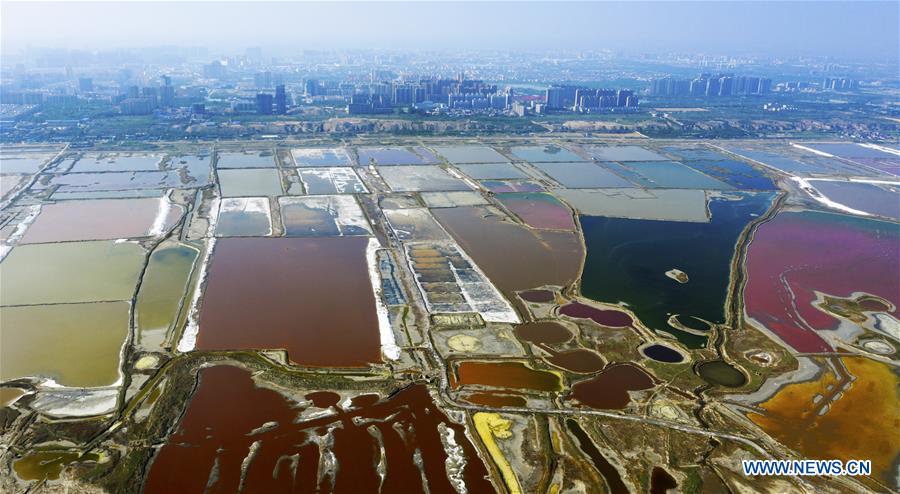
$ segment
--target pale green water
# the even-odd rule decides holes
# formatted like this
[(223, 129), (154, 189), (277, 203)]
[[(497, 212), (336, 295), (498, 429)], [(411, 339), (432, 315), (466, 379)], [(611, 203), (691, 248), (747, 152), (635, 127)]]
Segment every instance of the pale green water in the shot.
[(74, 242), (25, 245), (16, 246), (0, 264), (0, 302), (1, 306), (101, 301), (131, 300), (144, 259), (144, 251), (138, 244), (129, 242), (119, 243), (112, 241)]
[(32, 376), (50, 377), (61, 385), (76, 387), (93, 387), (111, 385), (117, 381), (120, 362), (120, 352), (129, 330), (129, 302), (100, 302), (94, 303), (0, 307), (0, 377), (2, 381)]
[(193, 267), (199, 252), (191, 247), (173, 242), (162, 245), (151, 254), (148, 266), (145, 272), (137, 298), (136, 315), (137, 332), (135, 338), (136, 343), (147, 349), (158, 348), (163, 342), (167, 333), (177, 319), (181, 302), (184, 297)]

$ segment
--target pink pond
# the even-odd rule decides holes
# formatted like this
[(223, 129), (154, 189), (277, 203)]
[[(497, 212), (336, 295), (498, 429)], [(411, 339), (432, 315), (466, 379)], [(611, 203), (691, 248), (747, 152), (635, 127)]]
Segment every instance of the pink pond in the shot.
[(527, 225), (537, 229), (574, 230), (575, 228), (572, 212), (568, 207), (553, 196), (545, 193), (505, 193), (496, 195), (497, 199), (510, 211), (521, 218)]
[(821, 212), (783, 212), (759, 228), (749, 248), (746, 261), (748, 280), (744, 291), (746, 312), (748, 316), (774, 333), (799, 352), (829, 352), (833, 350), (818, 332), (837, 328), (839, 320), (815, 307), (816, 291), (839, 297), (849, 297), (855, 292), (864, 292), (891, 301), (895, 307), (900, 304), (900, 230), (895, 224)]

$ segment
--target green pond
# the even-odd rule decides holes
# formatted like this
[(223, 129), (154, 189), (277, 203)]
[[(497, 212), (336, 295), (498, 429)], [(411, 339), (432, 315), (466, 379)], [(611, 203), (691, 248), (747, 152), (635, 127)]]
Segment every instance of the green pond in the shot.
[[(730, 270), (737, 239), (748, 224), (766, 212), (775, 196), (771, 193), (730, 193), (727, 198), (715, 197), (709, 201), (711, 220), (707, 223), (662, 221), (580, 216), (587, 252), (582, 278), (582, 291), (585, 296), (601, 302), (626, 303), (647, 327), (672, 333), (686, 346), (697, 348), (705, 345), (706, 337), (679, 330), (668, 324), (670, 315), (691, 316), (715, 323), (723, 323), (725, 319), (725, 304), (730, 277)], [(680, 283), (665, 274), (674, 267), (688, 274), (688, 283)]]
[(135, 337), (136, 343), (147, 349), (156, 349), (163, 343), (168, 332), (178, 317), (180, 307), (185, 294), (194, 264), (198, 256), (198, 252), (195, 248), (172, 242), (160, 246), (151, 254), (137, 298), (136, 313), (136, 322), (138, 330)]
[(133, 295), (144, 260), (144, 250), (138, 243), (107, 241), (74, 242), (22, 245), (15, 247), (0, 264), (0, 306), (103, 301), (130, 300)]
[(129, 326), (129, 302), (110, 302), (0, 307), (0, 380), (5, 381), (24, 377), (37, 376), (53, 378), (59, 385), (75, 387), (94, 387), (111, 385), (118, 380), (121, 348), (127, 337)]

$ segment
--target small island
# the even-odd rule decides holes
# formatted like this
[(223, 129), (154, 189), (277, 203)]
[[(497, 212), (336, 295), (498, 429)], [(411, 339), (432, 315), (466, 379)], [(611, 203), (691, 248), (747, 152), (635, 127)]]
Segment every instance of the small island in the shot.
[(665, 273), (667, 277), (668, 277), (682, 284), (688, 283), (689, 279), (688, 275), (684, 272), (678, 269), (673, 268)]

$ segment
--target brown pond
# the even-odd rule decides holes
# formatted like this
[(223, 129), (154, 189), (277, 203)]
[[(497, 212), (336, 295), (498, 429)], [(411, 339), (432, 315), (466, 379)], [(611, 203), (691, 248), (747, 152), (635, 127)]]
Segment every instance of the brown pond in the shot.
[(562, 389), (561, 377), (557, 374), (552, 372), (532, 369), (522, 362), (516, 361), (487, 362), (477, 361), (462, 361), (457, 366), (458, 383), (462, 385), (479, 385), (502, 388), (527, 389), (543, 391), (558, 391)]
[(600, 409), (623, 409), (630, 401), (629, 391), (635, 391), (652, 388), (654, 384), (652, 379), (644, 370), (632, 364), (624, 363), (609, 366), (599, 374), (591, 378), (574, 384), (572, 388), (572, 396), (580, 402), (593, 408)]
[(528, 290), (519, 293), (519, 296), (524, 300), (528, 302), (537, 303), (548, 303), (553, 302), (555, 298), (553, 292), (548, 290)]
[(652, 471), (650, 493), (653, 494), (666, 494), (671, 489), (677, 488), (678, 484), (675, 478), (674, 478), (664, 469), (660, 467), (654, 467)]
[(605, 309), (600, 309), (584, 304), (574, 302), (560, 307), (559, 312), (560, 314), (575, 318), (590, 319), (599, 324), (604, 326), (615, 327), (626, 327), (631, 325), (633, 321), (630, 315), (622, 311)]
[(181, 206), (172, 205), (170, 209), (161, 211), (161, 198), (139, 198), (137, 199), (117, 199), (75, 200), (43, 205), (39, 214), (22, 239), (22, 243), (34, 243), (83, 240), (102, 240), (143, 237), (148, 236), (159, 213), (166, 214), (161, 224), (161, 231), (166, 231), (175, 224), (183, 211)]
[(197, 349), (287, 349), (291, 361), (302, 365), (359, 367), (380, 361), (380, 344), (374, 296), (369, 279), (365, 254), (368, 237), (330, 237), (326, 238), (228, 238), (217, 241), (209, 268), (208, 282), (203, 299)]
[(585, 349), (574, 349), (560, 352), (556, 352), (551, 356), (544, 358), (548, 363), (574, 373), (587, 374), (597, 372), (603, 369), (605, 362), (599, 354), (591, 350)]
[(522, 324), (516, 327), (514, 331), (517, 338), (522, 341), (537, 344), (560, 344), (565, 343), (571, 340), (573, 336), (571, 331), (561, 324), (554, 322), (542, 321)]
[[(340, 493), (387, 492), (433, 492), (454, 492), (446, 468), (447, 455), (443, 447), (440, 424), (444, 424), (462, 450), (465, 465), (460, 474), (470, 492), (493, 492), (485, 468), (461, 426), (450, 421), (432, 401), (425, 386), (414, 385), (362, 408), (347, 411), (338, 409), (329, 415), (295, 422), (302, 408), (273, 390), (257, 387), (246, 370), (229, 366), (218, 366), (201, 370), (200, 384), (176, 430), (153, 460), (144, 488), (144, 493), (261, 492), (333, 492)], [(327, 459), (332, 453), (336, 461), (335, 469), (327, 469)], [(382, 481), (376, 469), (381, 462), (387, 473)], [(242, 482), (242, 468), (247, 472)]]
[(465, 400), (473, 404), (489, 407), (524, 407), (528, 404), (526, 399), (520, 396), (507, 395), (490, 393), (483, 393), (479, 392), (469, 394), (464, 397)]
[(511, 300), (515, 300), (515, 292), (545, 285), (565, 286), (574, 282), (580, 274), (583, 251), (578, 232), (537, 231), (518, 225), (498, 214), (485, 216), (489, 209), (477, 207), (456, 207), (431, 210), (435, 217), (450, 233), (496, 286)]

